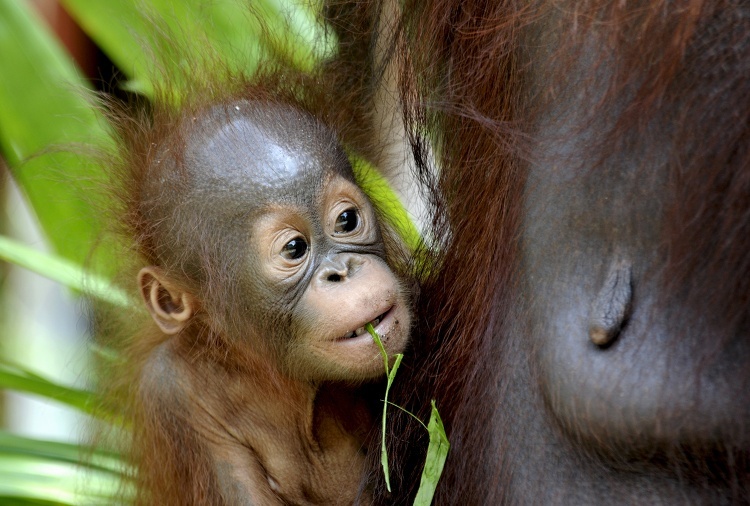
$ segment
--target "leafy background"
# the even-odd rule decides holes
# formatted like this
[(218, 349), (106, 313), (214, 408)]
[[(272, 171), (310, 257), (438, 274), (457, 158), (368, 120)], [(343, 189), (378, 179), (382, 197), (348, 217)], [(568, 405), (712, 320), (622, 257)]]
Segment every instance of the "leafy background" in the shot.
[[(105, 353), (92, 344), (82, 291), (92, 294), (96, 304), (115, 306), (128, 303), (123, 291), (111, 282), (116, 271), (115, 252), (105, 245), (94, 248), (101, 237), (104, 223), (95, 211), (106, 197), (99, 192), (105, 169), (61, 146), (108, 143), (104, 122), (81, 89), (93, 86), (38, 12), (43, 0), (0, 0), (0, 168), (7, 177), (2, 177), (0, 259), (7, 261), (0, 270), (3, 294), (0, 345), (0, 505), (111, 504), (127, 502), (117, 481), (124, 466), (115, 453), (86, 446), (86, 428), (94, 411), (94, 395), (85, 388), (93, 374), (88, 366), (91, 353)], [(302, 68), (309, 68), (315, 60), (333, 49), (319, 42), (322, 33), (310, 3), (294, 3), (290, 0), (253, 0), (251, 16), (242, 0), (58, 0), (61, 5), (119, 71), (117, 81), (97, 84), (148, 96), (153, 84), (149, 79), (149, 66), (155, 57), (145, 48), (156, 23), (189, 36), (196, 33), (196, 51), (200, 40), (210, 39), (234, 69), (252, 72), (261, 57), (284, 55)], [(275, 37), (263, 38), (263, 27)]]

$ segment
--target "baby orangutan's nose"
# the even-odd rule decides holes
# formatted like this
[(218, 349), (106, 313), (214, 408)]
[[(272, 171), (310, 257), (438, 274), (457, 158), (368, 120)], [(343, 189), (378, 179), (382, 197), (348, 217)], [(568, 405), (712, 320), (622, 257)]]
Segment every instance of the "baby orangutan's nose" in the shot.
[(345, 281), (356, 273), (363, 262), (361, 256), (348, 253), (342, 253), (325, 259), (319, 267), (317, 277), (320, 282), (331, 282), (335, 283)]

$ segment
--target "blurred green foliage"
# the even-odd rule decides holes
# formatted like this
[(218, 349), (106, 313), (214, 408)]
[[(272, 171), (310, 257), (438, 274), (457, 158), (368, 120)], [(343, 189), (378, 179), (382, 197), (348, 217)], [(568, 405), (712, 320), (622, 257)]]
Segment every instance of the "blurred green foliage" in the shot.
[[(114, 252), (105, 246), (96, 248), (96, 258), (89, 257), (105, 226), (97, 210), (106, 206), (103, 169), (75, 151), (85, 152), (85, 145), (105, 146), (110, 142), (105, 121), (84, 90), (91, 88), (62, 46), (25, 0), (0, 0), (0, 154), (29, 204), (53, 253), (42, 253), (12, 239), (0, 236), (0, 257), (79, 291), (84, 290), (107, 303), (128, 304), (125, 294), (108, 281), (115, 272)], [(231, 69), (251, 74), (262, 58), (282, 58), (305, 70), (313, 67), (314, 61), (332, 50), (330, 45), (314, 43), (323, 40), (310, 2), (253, 1), (251, 12), (243, 0), (61, 0), (62, 5), (124, 74), (123, 88), (151, 96), (154, 60), (173, 65), (176, 72), (183, 63), (155, 53), (163, 49), (155, 42), (161, 29), (178, 38), (181, 51), (203, 51), (202, 44), (207, 40)], [(112, 504), (126, 502), (117, 480), (124, 467), (116, 455), (79, 445), (22, 437), (0, 430), (0, 504)], [(0, 362), (0, 389), (12, 389), (63, 404), (87, 414), (95, 414), (93, 394), (54, 382), (8, 362)], [(85, 481), (77, 470), (86, 469)]]
[[(42, 253), (8, 237), (0, 236), (0, 258), (41, 274), (78, 292), (84, 291), (109, 304), (128, 305), (126, 293), (110, 283), (116, 271), (115, 250), (103, 243), (94, 250), (105, 225), (100, 209), (106, 208), (106, 173), (85, 155), (85, 146), (106, 147), (111, 141), (103, 116), (91, 101), (90, 86), (71, 58), (25, 0), (0, 0), (0, 153), (37, 220), (53, 253)], [(281, 59), (307, 71), (336, 48), (329, 32), (325, 38), (311, 2), (304, 0), (131, 0), (58, 0), (123, 74), (121, 88), (150, 97), (158, 75), (190, 76), (184, 62), (159, 41), (177, 40), (182, 55), (192, 51), (206, 56), (206, 41), (231, 70), (251, 74), (264, 59)], [(121, 504), (127, 500), (119, 495), (128, 489), (117, 485), (124, 466), (116, 455), (79, 445), (26, 438), (0, 431), (0, 504)], [(8, 362), (0, 362), (0, 389), (15, 390), (64, 404), (89, 415), (94, 414), (94, 394), (54, 382)], [(362, 161), (354, 165), (360, 181), (413, 250), (420, 242), (419, 235), (385, 180), (371, 167)], [(82, 481), (78, 468), (85, 468), (87, 478)], [(158, 72), (153, 71), (157, 60), (161, 66)]]

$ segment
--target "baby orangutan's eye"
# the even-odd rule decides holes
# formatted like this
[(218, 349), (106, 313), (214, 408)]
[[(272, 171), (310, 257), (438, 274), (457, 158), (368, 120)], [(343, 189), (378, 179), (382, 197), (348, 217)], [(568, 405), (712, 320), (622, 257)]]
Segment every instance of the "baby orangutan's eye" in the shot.
[(334, 233), (339, 234), (349, 233), (355, 230), (359, 223), (358, 214), (356, 209), (352, 208), (344, 211), (337, 217), (334, 227)]
[(308, 247), (307, 243), (304, 238), (298, 237), (285, 244), (281, 252), (282, 257), (289, 260), (296, 260), (302, 258), (306, 254)]

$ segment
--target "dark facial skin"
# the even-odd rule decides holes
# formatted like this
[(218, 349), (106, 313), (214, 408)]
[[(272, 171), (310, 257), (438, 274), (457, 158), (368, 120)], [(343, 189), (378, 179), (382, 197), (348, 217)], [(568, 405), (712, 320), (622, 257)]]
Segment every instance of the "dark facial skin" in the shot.
[[(164, 242), (185, 249), (169, 252), (165, 266), (144, 267), (139, 276), (145, 303), (162, 332), (172, 336), (145, 368), (144, 384), (161, 392), (165, 376), (170, 376), (170, 396), (195, 407), (196, 417), (189, 425), (209, 449), (209, 458), (224, 495), (235, 505), (256, 497), (263, 504), (275, 504), (280, 501), (349, 504), (355, 499), (362, 462), (360, 438), (370, 422), (350, 387), (383, 375), (382, 356), (364, 326), (372, 322), (390, 356), (404, 350), (411, 325), (406, 290), (387, 264), (379, 223), (372, 205), (356, 184), (347, 158), (331, 132), (312, 118), (288, 106), (241, 101), (213, 109), (190, 128), (180, 169), (152, 179), (178, 189), (171, 221), (184, 220), (170, 229), (164, 228)], [(195, 359), (195, 319), (215, 328), (230, 351), (218, 359)], [(165, 273), (178, 271), (194, 274), (186, 281)], [(224, 379), (221, 370), (246, 371)], [(217, 294), (225, 300), (215, 303), (205, 294)], [(238, 445), (223, 442), (225, 431)], [(211, 274), (220, 268), (228, 273), (218, 278)], [(309, 447), (319, 448), (313, 455), (305, 455)], [(183, 287), (198, 285), (197, 293)], [(231, 405), (232, 417), (222, 415)], [(195, 399), (192, 391), (205, 393)]]

